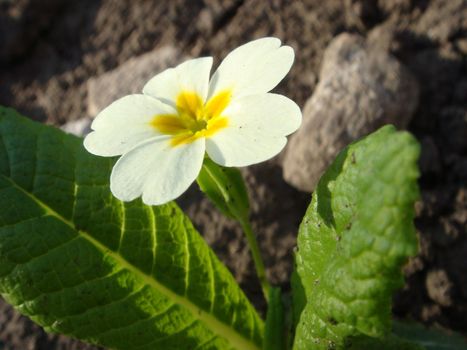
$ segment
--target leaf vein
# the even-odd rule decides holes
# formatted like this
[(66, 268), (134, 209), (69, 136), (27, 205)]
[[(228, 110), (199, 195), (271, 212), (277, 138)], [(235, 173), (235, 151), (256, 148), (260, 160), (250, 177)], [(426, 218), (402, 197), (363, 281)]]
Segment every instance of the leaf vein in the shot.
[(218, 319), (213, 315), (202, 310), (189, 299), (174, 292), (168, 287), (167, 287), (124, 259), (120, 254), (112, 251), (89, 233), (76, 228), (73, 222), (69, 221), (44, 203), (38, 198), (24, 189), (9, 178), (1, 174), (11, 185), (21, 191), (39, 206), (43, 208), (48, 213), (69, 226), (76, 231), (85, 239), (103, 253), (108, 255), (125, 268), (139, 276), (145, 283), (159, 291), (175, 303), (181, 305), (191, 312), (193, 316), (203, 322), (209, 330), (217, 333), (231, 343), (233, 347), (246, 350), (249, 349), (258, 349), (258, 346), (251, 340), (242, 335), (232, 328), (231, 324), (227, 324)]

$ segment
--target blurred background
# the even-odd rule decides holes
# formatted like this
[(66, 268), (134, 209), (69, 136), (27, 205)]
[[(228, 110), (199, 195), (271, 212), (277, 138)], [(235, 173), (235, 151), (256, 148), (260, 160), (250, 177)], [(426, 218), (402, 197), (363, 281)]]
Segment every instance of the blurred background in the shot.
[[(195, 0), (145, 1), (141, 0), (0, 0), (0, 104), (14, 108), (30, 118), (82, 135), (98, 112), (115, 99), (139, 90), (150, 77), (191, 57), (214, 55), (216, 65), (232, 49), (250, 40), (265, 36), (275, 36), (295, 49), (296, 59), (290, 73), (275, 90), (293, 99), (304, 109), (303, 127), (290, 140), (286, 150), (273, 160), (242, 170), (248, 183), (252, 204), (252, 218), (272, 282), (288, 290), (296, 234), (318, 178), (340, 149), (353, 140), (389, 122), (412, 132), (422, 145), (420, 186), (421, 198), (416, 207), (416, 224), (420, 244), (419, 255), (410, 260), (405, 269), (406, 285), (394, 298), (394, 315), (467, 334), (467, 62), (467, 0), (461, 0)], [(255, 305), (264, 313), (265, 306), (242, 233), (235, 223), (224, 217), (193, 188), (178, 201), (208, 242), (233, 273)], [(0, 349), (96, 349), (62, 336), (49, 335), (15, 312), (0, 299)]]

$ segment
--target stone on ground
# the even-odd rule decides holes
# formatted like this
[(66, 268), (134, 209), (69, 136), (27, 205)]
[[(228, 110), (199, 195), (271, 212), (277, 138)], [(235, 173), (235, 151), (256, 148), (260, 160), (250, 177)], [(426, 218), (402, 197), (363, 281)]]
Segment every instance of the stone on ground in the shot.
[(303, 112), (303, 122), (298, 132), (291, 137), (283, 161), (284, 178), (291, 185), (303, 191), (312, 191), (321, 176), (341, 149), (353, 141), (373, 131), (386, 124), (392, 124), (399, 128), (406, 128), (418, 104), (418, 83), (412, 75), (397, 59), (366, 41), (361, 36), (344, 33), (338, 36), (330, 43), (325, 52), (319, 82), (313, 94), (306, 103)]
[(115, 69), (105, 73), (95, 78), (88, 79), (88, 115), (93, 117), (103, 109), (114, 101), (126, 95), (136, 93), (141, 93), (143, 87), (147, 81), (157, 74), (168, 68), (173, 67), (185, 60), (188, 57), (183, 57), (179, 50), (171, 46), (164, 46), (143, 55), (130, 59)]

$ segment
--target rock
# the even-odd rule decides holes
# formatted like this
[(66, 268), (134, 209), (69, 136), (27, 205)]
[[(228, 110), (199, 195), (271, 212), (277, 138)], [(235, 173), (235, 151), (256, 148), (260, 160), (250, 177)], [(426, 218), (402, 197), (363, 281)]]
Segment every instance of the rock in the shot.
[(397, 42), (397, 29), (394, 24), (390, 21), (389, 21), (377, 26), (371, 30), (368, 34), (367, 39), (367, 45), (369, 45), (375, 50), (379, 50), (385, 52), (393, 52), (397, 50), (397, 47), (394, 47)]
[(398, 128), (406, 128), (418, 104), (418, 84), (409, 71), (393, 57), (367, 43), (360, 36), (344, 33), (335, 38), (326, 49), (320, 75), (320, 80), (312, 96), (305, 105), (303, 112), (303, 124), (297, 133), (291, 137), (283, 162), (284, 177), (287, 182), (301, 190), (312, 191), (323, 172), (341, 149), (353, 141), (369, 133), (386, 124), (393, 124)]
[(168, 68), (175, 66), (188, 58), (182, 56), (179, 50), (171, 46), (165, 46), (134, 58), (130, 59), (115, 69), (105, 73), (95, 78), (88, 79), (88, 115), (94, 116), (111, 103), (119, 98), (132, 93), (141, 93), (143, 87), (150, 78)]
[(88, 117), (80, 119), (70, 121), (61, 126), (61, 129), (66, 132), (74, 135), (82, 137), (85, 136), (91, 131), (90, 127), (92, 122), (92, 119)]

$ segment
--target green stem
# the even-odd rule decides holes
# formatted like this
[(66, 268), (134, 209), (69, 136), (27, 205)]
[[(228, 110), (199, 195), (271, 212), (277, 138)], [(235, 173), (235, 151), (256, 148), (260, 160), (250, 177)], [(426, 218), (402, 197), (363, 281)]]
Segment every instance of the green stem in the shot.
[(269, 300), (269, 294), (271, 287), (266, 277), (265, 269), (264, 264), (262, 259), (257, 241), (255, 235), (252, 230), (251, 225), (248, 219), (242, 219), (238, 218), (239, 221), (246, 236), (247, 240), (253, 259), (257, 275), (259, 279), (264, 296), (267, 303)]

